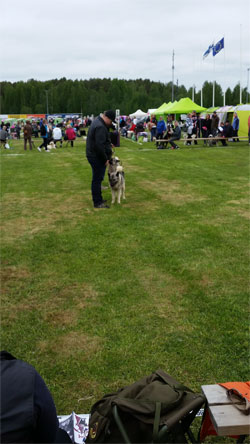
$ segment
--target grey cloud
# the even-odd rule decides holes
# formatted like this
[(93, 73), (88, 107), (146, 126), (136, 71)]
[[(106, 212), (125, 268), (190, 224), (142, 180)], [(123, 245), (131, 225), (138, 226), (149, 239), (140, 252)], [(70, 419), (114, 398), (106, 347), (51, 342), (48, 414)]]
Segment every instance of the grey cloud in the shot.
[[(250, 63), (250, 0), (209, 2), (206, 7), (197, 0), (180, 0), (174, 4), (167, 0), (106, 0), (102, 2), (98, 0), (52, 0), (46, 0), (36, 3), (32, 0), (12, 0), (10, 5), (4, 4), (1, 11), (1, 46), (5, 49), (1, 54), (1, 79), (13, 81), (33, 78), (42, 80), (59, 77), (76, 78), (104, 77), (119, 78), (149, 78), (156, 81), (171, 82), (172, 51), (175, 50), (175, 79), (188, 88), (194, 84), (199, 88), (206, 79), (212, 81), (214, 77), (224, 88), (235, 86), (241, 75), (243, 86), (246, 86), (246, 73)], [(214, 58), (210, 55), (203, 63), (202, 55), (210, 44), (219, 40), (225, 34), (225, 49)], [(242, 33), (241, 46), (242, 57), (240, 61), (240, 24)]]

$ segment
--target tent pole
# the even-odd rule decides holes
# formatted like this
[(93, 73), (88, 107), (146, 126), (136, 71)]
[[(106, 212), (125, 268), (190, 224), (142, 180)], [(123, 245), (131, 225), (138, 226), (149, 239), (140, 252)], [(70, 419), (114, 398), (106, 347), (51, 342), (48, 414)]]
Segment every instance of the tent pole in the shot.
[(173, 49), (172, 60), (172, 104), (174, 101), (174, 51)]
[(215, 79), (213, 82), (213, 92), (212, 103), (212, 107), (215, 107)]

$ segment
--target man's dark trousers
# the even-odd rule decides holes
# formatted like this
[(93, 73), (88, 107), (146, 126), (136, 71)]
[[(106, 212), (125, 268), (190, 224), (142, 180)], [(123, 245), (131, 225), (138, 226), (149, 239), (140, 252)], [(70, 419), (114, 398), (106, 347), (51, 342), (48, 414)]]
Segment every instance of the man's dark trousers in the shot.
[(103, 201), (101, 189), (101, 184), (104, 178), (106, 167), (100, 160), (96, 158), (89, 157), (87, 158), (92, 168), (92, 182), (91, 186), (92, 196), (94, 206), (96, 206), (100, 205)]

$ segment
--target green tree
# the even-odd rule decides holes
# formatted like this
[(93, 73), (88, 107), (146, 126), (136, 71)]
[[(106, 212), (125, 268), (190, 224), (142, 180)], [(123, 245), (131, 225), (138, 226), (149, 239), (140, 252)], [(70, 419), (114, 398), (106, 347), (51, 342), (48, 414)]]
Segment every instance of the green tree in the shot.
[(240, 102), (240, 84), (238, 83), (234, 88), (232, 92), (232, 105), (238, 105)]

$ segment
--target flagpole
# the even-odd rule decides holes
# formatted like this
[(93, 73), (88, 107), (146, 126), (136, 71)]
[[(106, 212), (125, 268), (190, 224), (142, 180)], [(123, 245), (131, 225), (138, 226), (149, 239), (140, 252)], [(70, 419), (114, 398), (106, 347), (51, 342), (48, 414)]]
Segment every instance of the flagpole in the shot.
[(173, 49), (172, 60), (172, 102), (174, 102), (174, 67), (175, 69), (174, 64), (174, 56), (175, 54)]
[[(226, 64), (225, 49), (225, 32), (224, 34), (224, 38), (223, 36), (224, 40), (224, 82), (226, 78)], [(224, 105), (223, 105), (225, 108), (226, 104), (226, 86), (224, 89), (224, 94), (223, 101)]]
[[(214, 79), (213, 82), (213, 90), (212, 103), (212, 107), (215, 107), (215, 60), (214, 53), (213, 51), (213, 79)], [(213, 39), (213, 47), (214, 45), (214, 43), (215, 39)], [(214, 51), (214, 47), (213, 49), (213, 50)]]
[(242, 24), (240, 24), (240, 102), (238, 103), (242, 104)]
[[(212, 103), (212, 107), (215, 107), (215, 81), (214, 79), (213, 82), (213, 90)], [(213, 58), (213, 78), (215, 79), (215, 64), (214, 55)]]

